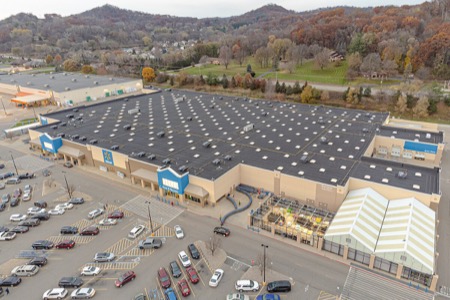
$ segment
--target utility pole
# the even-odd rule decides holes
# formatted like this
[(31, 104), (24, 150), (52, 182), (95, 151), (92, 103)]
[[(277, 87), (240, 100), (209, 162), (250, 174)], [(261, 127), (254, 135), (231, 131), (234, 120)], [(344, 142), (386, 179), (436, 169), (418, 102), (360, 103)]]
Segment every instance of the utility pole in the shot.
[(11, 155), (12, 160), (16, 173), (16, 175), (19, 175), (18, 172), (14, 159), (12, 153), (10, 153)]
[(266, 250), (268, 247), (268, 245), (262, 244), (261, 245), (263, 248), (263, 286), (267, 285), (266, 284)]
[(65, 180), (66, 186), (67, 192), (68, 190), (69, 200), (72, 198), (72, 194), (68, 184), (68, 182), (66, 178), (65, 174), (63, 174)]
[(0, 97), (0, 102), (1, 100), (2, 106), (6, 117), (7, 113), (3, 102), (3, 97)]
[(148, 204), (147, 209), (148, 207), (148, 213), (150, 226), (151, 232), (152, 237), (153, 235), (153, 226), (151, 217), (150, 204), (152, 204), (148, 201), (146, 201), (144, 202)]

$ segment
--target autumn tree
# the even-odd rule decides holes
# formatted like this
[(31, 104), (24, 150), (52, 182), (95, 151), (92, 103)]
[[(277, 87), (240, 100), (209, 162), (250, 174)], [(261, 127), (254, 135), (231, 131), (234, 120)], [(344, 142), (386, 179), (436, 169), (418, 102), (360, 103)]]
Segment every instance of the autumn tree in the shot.
[(328, 101), (330, 99), (329, 92), (325, 90), (326, 91), (322, 91), (321, 95), (320, 100), (324, 102)]
[(232, 56), (232, 51), (230, 47), (226, 45), (225, 45), (220, 48), (219, 58), (220, 58), (222, 63), (225, 67), (227, 69), (230, 62), (231, 62)]
[(64, 61), (63, 66), (65, 71), (70, 72), (75, 72), (79, 70), (79, 66), (75, 61), (71, 59), (68, 59)]
[(354, 88), (350, 88), (347, 93), (346, 100), (347, 103), (352, 104), (357, 104), (359, 103), (359, 99), (357, 90)]
[(156, 76), (155, 73), (154, 69), (150, 67), (144, 67), (142, 70), (142, 75), (143, 79), (147, 82), (150, 82), (154, 80)]
[(360, 53), (358, 52), (357, 52), (349, 55), (347, 59), (348, 61), (348, 68), (354, 71), (359, 71), (360, 67), (362, 63), (362, 57)]
[(404, 94), (400, 94), (396, 103), (395, 107), (395, 111), (400, 114), (402, 114), (406, 112), (407, 108), (407, 98)]
[(379, 54), (377, 53), (371, 53), (364, 57), (364, 58), (362, 63), (360, 67), (361, 72), (367, 73), (378, 72), (381, 70), (381, 59)]
[(303, 90), (300, 96), (301, 102), (302, 103), (310, 103), (313, 99), (313, 89), (311, 85), (307, 85)]
[(206, 249), (210, 251), (212, 256), (214, 256), (214, 254), (218, 248), (220, 248), (222, 241), (222, 240), (218, 235), (214, 234), (213, 234), (207, 242), (205, 243)]
[(53, 62), (56, 66), (57, 65), (61, 64), (62, 60), (62, 59), (61, 55), (57, 54), (57, 56), (56, 54), (53, 60)]
[(53, 61), (53, 56), (49, 54), (47, 55), (45, 60), (47, 65), (50, 65)]
[(87, 74), (94, 74), (95, 72), (94, 68), (90, 65), (83, 65), (82, 69), (81, 70), (82, 73)]
[(415, 117), (422, 118), (428, 117), (429, 113), (428, 112), (428, 108), (430, 104), (428, 97), (424, 96), (422, 96), (417, 102), (412, 111)]
[(314, 59), (315, 63), (316, 66), (322, 70), (329, 64), (329, 52), (327, 49), (323, 49), (322, 51), (315, 55)]

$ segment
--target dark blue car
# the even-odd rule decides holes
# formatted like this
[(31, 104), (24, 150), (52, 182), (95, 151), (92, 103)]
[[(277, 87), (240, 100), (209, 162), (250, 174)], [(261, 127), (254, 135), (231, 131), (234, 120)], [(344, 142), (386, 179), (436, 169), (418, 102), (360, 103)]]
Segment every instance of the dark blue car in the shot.
[(265, 294), (257, 296), (256, 300), (280, 300), (280, 296), (276, 294)]

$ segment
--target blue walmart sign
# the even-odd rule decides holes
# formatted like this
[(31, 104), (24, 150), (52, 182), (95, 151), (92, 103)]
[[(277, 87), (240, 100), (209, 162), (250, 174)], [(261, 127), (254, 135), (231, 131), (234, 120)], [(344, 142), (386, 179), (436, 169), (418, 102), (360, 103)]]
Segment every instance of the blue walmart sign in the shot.
[(102, 150), (104, 163), (112, 165), (114, 165), (113, 156), (111, 151), (105, 150), (104, 149)]
[(185, 189), (189, 183), (189, 177), (187, 172), (181, 175), (176, 172), (169, 167), (162, 169), (158, 169), (157, 173), (158, 177), (158, 184), (162, 189), (167, 190), (179, 194), (184, 194)]
[(408, 141), (405, 141), (404, 148), (405, 150), (409, 150), (418, 152), (422, 152), (426, 153), (435, 154), (437, 153), (438, 146), (437, 145), (421, 143)]

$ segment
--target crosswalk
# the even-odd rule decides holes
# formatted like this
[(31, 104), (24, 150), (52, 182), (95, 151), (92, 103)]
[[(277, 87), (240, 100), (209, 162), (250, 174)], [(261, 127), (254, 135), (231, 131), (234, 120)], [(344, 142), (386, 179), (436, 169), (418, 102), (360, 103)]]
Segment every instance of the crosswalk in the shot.
[(110, 247), (105, 250), (105, 252), (110, 252), (115, 254), (116, 256), (121, 255), (127, 251), (132, 245), (136, 245), (137, 243), (137, 241), (133, 241), (128, 239), (129, 238), (123, 238), (117, 242)]
[(400, 300), (432, 300), (434, 297), (433, 293), (429, 293), (410, 287), (406, 284), (368, 270), (360, 268), (356, 266), (351, 266), (342, 292), (340, 300), (356, 300), (360, 299), (371, 300), (389, 300), (393, 299)]
[(81, 219), (71, 225), (72, 226), (77, 227), (79, 230), (80, 231), (85, 228), (95, 223), (94, 221), (85, 219)]
[[(140, 262), (107, 262), (103, 263), (88, 263), (83, 266), (93, 266), (98, 267), (102, 270), (131, 270), (135, 268), (139, 263)], [(82, 269), (81, 267), (80, 270)]]
[(52, 167), (51, 166), (55, 163), (47, 161), (37, 157), (29, 155), (25, 155), (18, 158), (15, 158), (15, 163), (18, 169), (21, 170), (28, 172), (35, 173), (46, 168)]

